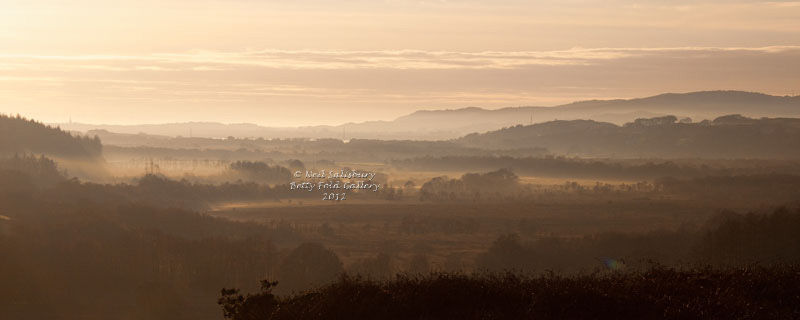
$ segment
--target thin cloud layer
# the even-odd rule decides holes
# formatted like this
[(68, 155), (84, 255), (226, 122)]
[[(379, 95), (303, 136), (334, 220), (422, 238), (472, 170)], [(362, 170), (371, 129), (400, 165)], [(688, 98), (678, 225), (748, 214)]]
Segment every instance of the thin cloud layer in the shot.
[(235, 52), (201, 51), (136, 55), (0, 55), (0, 112), (25, 114), (50, 121), (60, 121), (72, 117), (87, 122), (114, 122), (107, 119), (122, 119), (133, 122), (149, 122), (156, 116), (164, 121), (213, 120), (232, 122), (246, 121), (277, 125), (334, 124), (344, 122), (393, 118), (416, 110), (476, 106), (489, 108), (528, 105), (555, 105), (584, 99), (637, 97), (660, 93), (723, 89), (758, 91), (774, 94), (795, 94), (800, 66), (800, 46), (772, 46), (764, 47), (587, 48), (553, 51), (506, 51), (460, 52), (408, 50), (360, 51), (263, 50)]
[(504, 52), (496, 51), (474, 52), (452, 52), (409, 50), (387, 51), (301, 51), (271, 50), (236, 52), (199, 51), (190, 53), (174, 53), (131, 56), (127, 55), (85, 55), (63, 56), (35, 55), (0, 55), (0, 70), (32, 70), (71, 71), (80, 70), (133, 71), (218, 71), (242, 68), (298, 69), (311, 70), (370, 69), (510, 69), (539, 66), (598, 65), (607, 60), (642, 58), (674, 57), (684, 59), (690, 59), (712, 55), (767, 55), (800, 51), (800, 46), (771, 46), (757, 48), (735, 47), (731, 48), (711, 47), (647, 48), (603, 48), (587, 49), (579, 48), (557, 51)]

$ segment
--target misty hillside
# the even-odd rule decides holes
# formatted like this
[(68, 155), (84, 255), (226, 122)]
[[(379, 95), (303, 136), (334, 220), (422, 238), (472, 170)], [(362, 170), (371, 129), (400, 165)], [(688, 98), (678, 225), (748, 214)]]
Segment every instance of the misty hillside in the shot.
[(145, 133), (154, 135), (223, 138), (230, 136), (243, 137), (286, 138), (293, 137), (349, 139), (354, 138), (383, 139), (421, 139), (425, 140), (450, 139), (476, 132), (484, 132), (510, 126), (556, 120), (588, 119), (621, 125), (639, 118), (649, 118), (668, 115), (674, 115), (680, 118), (690, 117), (696, 121), (713, 118), (729, 114), (739, 114), (750, 117), (800, 117), (800, 97), (783, 97), (740, 91), (707, 91), (679, 94), (670, 93), (644, 98), (624, 100), (592, 100), (552, 107), (519, 107), (490, 110), (474, 107), (451, 110), (426, 110), (418, 111), (391, 121), (370, 121), (359, 123), (349, 123), (337, 126), (313, 126), (292, 128), (266, 127), (250, 124), (225, 124), (209, 122), (198, 122), (143, 125), (113, 125), (61, 124), (64, 129), (86, 132), (95, 128), (117, 133)]
[(552, 107), (520, 107), (489, 110), (473, 107), (450, 110), (426, 110), (418, 111), (390, 122), (367, 123), (348, 125), (349, 130), (390, 128), (397, 130), (407, 130), (411, 128), (428, 131), (445, 130), (465, 133), (482, 132), (508, 126), (555, 120), (587, 119), (622, 124), (641, 118), (650, 118), (674, 114), (680, 118), (690, 117), (697, 121), (732, 114), (738, 114), (751, 117), (800, 117), (800, 97), (781, 97), (741, 91), (707, 91), (680, 94), (664, 94), (651, 97), (625, 100), (592, 100)]
[(680, 122), (673, 116), (637, 120), (620, 126), (614, 124), (589, 120), (561, 120), (526, 126), (516, 126), (482, 134), (471, 134), (458, 140), (463, 145), (471, 147), (501, 149), (540, 147), (559, 154), (617, 157), (663, 157), (668, 158), (691, 157), (736, 157), (740, 158), (793, 157), (800, 156), (800, 119), (778, 118), (753, 119), (737, 115), (730, 115), (717, 118), (712, 121), (705, 120), (698, 123), (688, 123)]
[(95, 159), (100, 157), (102, 152), (102, 145), (97, 137), (92, 138), (83, 136), (76, 136), (57, 128), (51, 127), (35, 121), (26, 119), (19, 116), (13, 117), (0, 114), (0, 156), (10, 156), (29, 153), (38, 154), (43, 154), (54, 157), (78, 159)]
[(748, 116), (769, 116), (773, 117), (795, 115), (800, 111), (800, 97), (776, 96), (753, 92), (735, 91), (704, 91), (680, 94), (670, 93), (644, 98), (624, 100), (595, 100), (578, 102), (561, 106), (566, 109), (601, 110), (605, 111), (628, 112), (639, 110), (644, 110), (652, 112), (659, 112), (713, 115), (723, 113), (738, 113)]

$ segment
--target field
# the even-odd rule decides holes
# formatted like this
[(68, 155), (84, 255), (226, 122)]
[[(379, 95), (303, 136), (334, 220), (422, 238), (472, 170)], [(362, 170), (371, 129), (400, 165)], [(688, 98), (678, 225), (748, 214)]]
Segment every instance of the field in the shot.
[(432, 269), (441, 269), (447, 260), (456, 257), (463, 262), (462, 270), (472, 270), (477, 253), (486, 250), (493, 240), (503, 234), (518, 233), (525, 241), (534, 241), (542, 238), (555, 236), (567, 238), (612, 232), (644, 233), (660, 229), (669, 230), (690, 227), (697, 228), (714, 213), (714, 209), (698, 206), (687, 201), (636, 199), (549, 199), (544, 195), (541, 200), (507, 203), (426, 203), (411, 199), (398, 201), (379, 200), (371, 201), (352, 200), (319, 204), (315, 201), (303, 200), (247, 204), (229, 204), (212, 211), (211, 215), (239, 221), (252, 221), (274, 226), (285, 222), (310, 241), (322, 243), (342, 258), (345, 266), (390, 249), (406, 262), (415, 254), (422, 253), (429, 255)]

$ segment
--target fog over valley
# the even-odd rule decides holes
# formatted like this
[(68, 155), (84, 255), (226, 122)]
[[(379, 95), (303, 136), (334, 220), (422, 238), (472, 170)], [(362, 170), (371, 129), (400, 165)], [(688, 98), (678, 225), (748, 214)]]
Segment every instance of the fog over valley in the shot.
[(800, 314), (800, 120), (800, 5), (797, 1), (467, 0), (429, 1), (73, 0), (0, 1), (0, 319), (27, 320), (529, 319), (797, 319)]

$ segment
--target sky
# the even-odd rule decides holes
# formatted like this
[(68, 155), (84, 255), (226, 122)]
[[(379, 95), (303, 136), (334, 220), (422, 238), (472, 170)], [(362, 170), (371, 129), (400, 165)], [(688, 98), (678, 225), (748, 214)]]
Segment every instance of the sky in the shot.
[(206, 121), (284, 126), (316, 125), (391, 119), (422, 109), (449, 109), (465, 107), (497, 108), (523, 106), (551, 106), (580, 100), (643, 97), (662, 93), (713, 90), (746, 90), (778, 95), (800, 95), (800, 1), (733, 1), (711, 0), (685, 1), (566, 0), (552, 1), (493, 0), (417, 1), (395, 0), (278, 0), (148, 0), (132, 1), (110, 0), (0, 0), (0, 113), (22, 115), (50, 123), (71, 121), (98, 124), (131, 124)]

